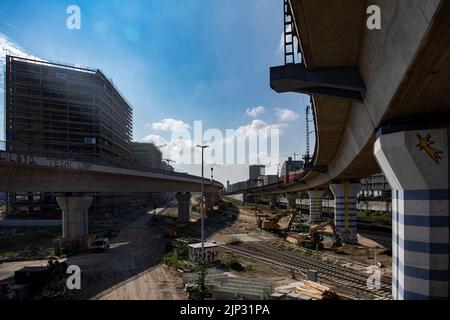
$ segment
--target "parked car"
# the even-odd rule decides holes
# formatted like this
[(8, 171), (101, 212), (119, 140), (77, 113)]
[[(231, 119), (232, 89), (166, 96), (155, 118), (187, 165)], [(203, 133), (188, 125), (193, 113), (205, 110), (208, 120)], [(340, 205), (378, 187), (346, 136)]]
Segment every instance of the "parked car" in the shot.
[(99, 238), (94, 241), (91, 246), (91, 251), (94, 252), (103, 252), (109, 250), (110, 246), (110, 243), (108, 238)]

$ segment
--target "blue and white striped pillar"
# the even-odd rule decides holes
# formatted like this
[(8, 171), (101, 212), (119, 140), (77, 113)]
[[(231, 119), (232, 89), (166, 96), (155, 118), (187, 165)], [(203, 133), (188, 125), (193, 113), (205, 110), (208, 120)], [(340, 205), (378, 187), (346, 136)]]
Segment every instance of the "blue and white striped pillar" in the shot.
[(449, 161), (448, 152), (449, 134), (447, 129), (416, 130), (393, 132), (392, 128), (388, 132), (379, 131), (374, 148), (374, 154), (392, 189), (392, 228), (393, 232), (392, 247), (392, 293), (394, 299), (417, 300), (448, 299), (449, 243)]
[(334, 220), (336, 228), (336, 231), (342, 241), (348, 243), (358, 243), (357, 234), (357, 194), (361, 189), (360, 183), (340, 182), (338, 183), (332, 183), (330, 186), (335, 198), (335, 209)]
[(322, 218), (322, 205), (323, 195), (324, 191), (319, 189), (313, 189), (315, 190), (310, 190), (306, 192), (308, 193), (310, 200), (310, 222), (313, 223), (317, 223), (321, 222)]

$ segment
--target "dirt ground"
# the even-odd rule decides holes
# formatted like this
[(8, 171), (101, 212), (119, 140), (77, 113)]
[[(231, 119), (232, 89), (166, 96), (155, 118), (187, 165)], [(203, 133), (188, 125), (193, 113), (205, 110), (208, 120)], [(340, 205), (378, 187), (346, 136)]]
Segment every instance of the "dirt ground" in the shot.
[[(165, 252), (162, 238), (169, 226), (161, 224), (154, 226), (148, 226), (149, 216), (143, 216), (126, 227), (114, 241), (112, 249), (107, 254), (89, 255), (86, 262), (82, 256), (75, 261), (81, 264), (86, 264), (86, 271), (96, 290), (90, 292), (86, 291), (88, 297), (95, 299), (188, 299), (184, 291), (180, 274), (158, 263)], [(243, 242), (252, 242), (281, 240), (277, 236), (257, 229), (255, 216), (251, 206), (241, 204), (233, 202), (236, 207), (230, 212), (217, 212), (209, 216), (205, 221), (205, 234), (208, 241), (215, 241), (219, 244), (225, 244), (232, 239), (238, 238)], [(386, 266), (390, 266), (390, 256), (386, 254), (387, 250), (381, 243), (376, 241), (376, 237), (367, 237), (362, 234), (358, 234), (359, 244), (355, 245), (344, 244), (342, 248), (325, 250), (324, 253), (335, 255), (349, 260), (366, 264), (373, 264), (376, 250), (377, 261), (382, 263)], [(233, 256), (245, 267), (245, 271), (231, 271), (231, 275), (243, 278), (254, 279), (271, 282), (275, 286), (284, 286), (294, 281), (288, 271), (279, 269), (263, 263), (259, 263), (242, 257)], [(191, 212), (191, 223), (183, 228), (178, 229), (179, 237), (188, 236), (194, 239), (198, 239), (200, 235), (200, 212)], [(173, 218), (176, 214), (176, 204), (162, 214)], [(280, 221), (282, 225), (287, 224), (289, 216)], [(197, 198), (192, 197), (192, 205), (198, 204)], [(98, 290), (99, 285), (105, 288)]]
[[(390, 234), (367, 234), (365, 231), (358, 234), (358, 244), (345, 244), (340, 248), (331, 248), (332, 243), (331, 239), (324, 241), (325, 249), (321, 252), (344, 259), (367, 265), (372, 265), (380, 261), (385, 267), (386, 276), (391, 274), (390, 238)], [(248, 242), (274, 240), (282, 240), (278, 237), (258, 230), (256, 226), (256, 221), (255, 212), (253, 206), (242, 204), (236, 201), (232, 201), (234, 205), (239, 208), (239, 214), (237, 218), (231, 225), (234, 232), (220, 232), (212, 236), (209, 240), (213, 240), (220, 244), (224, 244), (229, 240), (237, 237), (243, 242)], [(278, 275), (273, 273), (273, 268), (260, 264), (254, 269), (259, 271), (245, 274), (265, 281), (271, 274), (276, 276)], [(290, 217), (285, 217), (280, 220), (279, 224), (283, 227), (287, 226)], [(331, 228), (329, 227), (323, 231), (331, 233)], [(268, 213), (268, 209), (263, 209), (263, 213)]]
[[(151, 214), (143, 214), (123, 228), (116, 238), (111, 239), (111, 248), (105, 253), (87, 253), (67, 258), (68, 265), (78, 265), (82, 273), (82, 287), (76, 298), (81, 299), (136, 300), (177, 299), (187, 299), (180, 277), (161, 265), (160, 261), (165, 252), (165, 244), (164, 235), (168, 227), (162, 224), (150, 225)], [(25, 262), (14, 262), (0, 264), (0, 280), (12, 277), (15, 271), (26, 266), (45, 266), (48, 261), (27, 261)], [(161, 214), (162, 209), (156, 211)]]
[(101, 293), (93, 298), (101, 300), (184, 300), (188, 297), (184, 291), (184, 287), (180, 277), (171, 270), (161, 264), (156, 267), (145, 271)]
[[(170, 208), (157, 210), (162, 220), (155, 225), (150, 223), (153, 214), (146, 214), (142, 215), (122, 229), (117, 237), (111, 240), (111, 248), (108, 252), (98, 254), (88, 253), (75, 256), (68, 259), (68, 263), (78, 265), (82, 271), (82, 289), (76, 298), (81, 299), (128, 300), (187, 299), (180, 274), (159, 263), (165, 253), (165, 235), (168, 229), (174, 225), (174, 221), (177, 211), (175, 202)], [(205, 233), (208, 241), (215, 241), (220, 245), (238, 237), (241, 242), (276, 241), (282, 241), (276, 235), (259, 230), (256, 225), (256, 218), (251, 206), (243, 205), (233, 201), (232, 212), (217, 212), (209, 216), (205, 221)], [(377, 261), (388, 267), (391, 265), (388, 248), (382, 245), (389, 242), (386, 235), (370, 235), (358, 234), (359, 244), (355, 245), (344, 244), (342, 248), (325, 250), (324, 253), (330, 254), (369, 265), (375, 263), (375, 251)], [(233, 276), (264, 281), (270, 281), (275, 286), (284, 286), (294, 281), (289, 272), (263, 263), (259, 263), (242, 257), (232, 256), (245, 267), (245, 271), (236, 271), (230, 270)], [(200, 235), (200, 214), (192, 211), (190, 224), (178, 230), (180, 238), (186, 236), (197, 240)], [(37, 265), (45, 265), (47, 261), (33, 261), (27, 262), (4, 263), (0, 265), (0, 280), (13, 276), (14, 271), (26, 266)], [(289, 216), (280, 221), (281, 226), (287, 224)], [(197, 204), (197, 199), (193, 197), (193, 204)]]
[(69, 264), (79, 265), (84, 275), (83, 287), (79, 298), (84, 299), (132, 300), (181, 299), (186, 298), (180, 279), (175, 275), (159, 264), (165, 252), (165, 242), (164, 237), (167, 227), (160, 224), (150, 226), (151, 213), (140, 217), (120, 231), (118, 237), (112, 240), (111, 249), (105, 253), (80, 255), (69, 259)]

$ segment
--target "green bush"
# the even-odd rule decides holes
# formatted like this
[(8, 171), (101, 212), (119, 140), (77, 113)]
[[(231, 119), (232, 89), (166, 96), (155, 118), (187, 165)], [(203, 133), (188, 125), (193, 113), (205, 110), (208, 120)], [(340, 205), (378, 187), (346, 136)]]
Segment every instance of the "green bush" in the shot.
[(245, 267), (236, 259), (232, 259), (232, 260), (229, 265), (229, 268), (235, 271), (236, 271), (240, 272), (245, 271)]
[(254, 271), (254, 266), (252, 264), (248, 264), (244, 266), (245, 272), (250, 272)]
[(198, 279), (193, 287), (188, 288), (189, 298), (191, 300), (204, 300), (211, 297), (212, 296), (207, 287), (205, 281), (206, 271), (206, 267), (203, 263), (198, 263), (195, 268), (195, 272), (197, 273), (198, 277)]
[(233, 237), (226, 242), (227, 245), (241, 245), (243, 243), (241, 239), (240, 238), (235, 236), (236, 237)]
[(188, 247), (189, 241), (186, 239), (177, 239), (175, 244), (175, 248), (162, 259), (162, 262), (168, 266), (176, 268), (187, 267), (191, 266), (191, 262), (189, 260), (189, 251)]

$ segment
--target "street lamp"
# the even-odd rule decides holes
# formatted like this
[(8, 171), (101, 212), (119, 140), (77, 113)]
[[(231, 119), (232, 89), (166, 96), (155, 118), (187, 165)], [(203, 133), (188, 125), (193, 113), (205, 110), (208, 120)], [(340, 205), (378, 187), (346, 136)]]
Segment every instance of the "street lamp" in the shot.
[(201, 148), (202, 152), (202, 158), (201, 177), (202, 177), (201, 184), (201, 195), (202, 193), (201, 200), (201, 252), (202, 262), (205, 262), (204, 247), (204, 149), (209, 148), (209, 146), (207, 145), (198, 145), (195, 147)]

